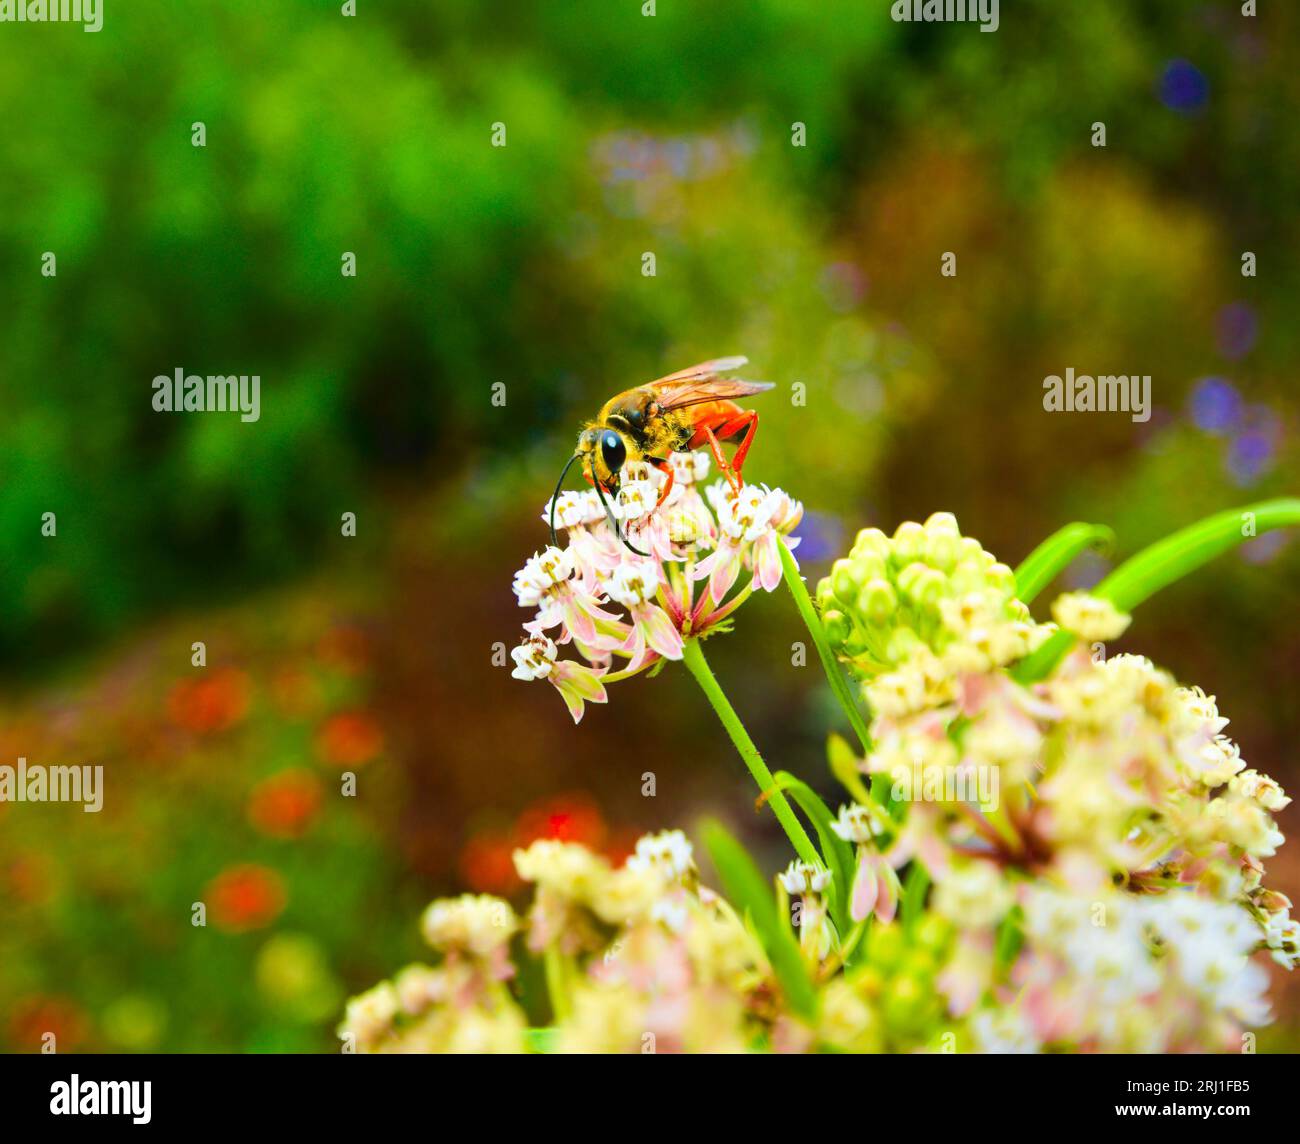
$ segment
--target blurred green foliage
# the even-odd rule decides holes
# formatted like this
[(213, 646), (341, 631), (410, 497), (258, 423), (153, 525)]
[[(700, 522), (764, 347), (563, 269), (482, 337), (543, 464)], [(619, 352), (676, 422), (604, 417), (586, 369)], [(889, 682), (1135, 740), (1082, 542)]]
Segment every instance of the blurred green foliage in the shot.
[[(169, 611), (208, 617), (220, 602), (330, 562), (344, 580), (374, 569), (394, 602), (384, 622), (406, 635), (381, 681), (402, 690), (404, 765), (425, 789), (426, 839), (395, 854), (393, 815), (326, 818), (316, 843), (269, 844), (235, 819), (258, 778), (303, 763), (304, 737), (264, 709), (228, 757), (169, 739), (158, 699), (185, 669), (176, 649), (143, 689), (134, 722), (101, 726), (81, 752), (86, 762), (119, 751), (124, 775), (144, 742), (172, 751), (193, 781), (141, 788), (104, 852), (54, 847), (54, 888), (1, 937), (11, 1005), (72, 994), (95, 1046), (295, 1048), (329, 1043), (324, 997), (377, 976), (411, 947), (410, 910), (383, 895), (429, 891), (403, 875), (422, 845), (443, 890), (469, 818), (564, 781), (622, 799), (608, 745), (634, 724), (680, 799), (649, 826), (727, 787), (731, 766), (668, 761), (703, 717), (684, 683), (657, 679), (575, 736), (550, 708), (460, 650), (514, 634), (508, 573), (545, 538), (537, 515), (580, 422), (615, 391), (717, 354), (747, 353), (752, 376), (774, 381), (747, 476), (787, 487), (811, 509), (801, 558), (812, 580), (855, 528), (948, 510), (1009, 564), (1071, 518), (1113, 525), (1124, 553), (1203, 514), (1300, 486), (1295, 446), (1300, 160), (1297, 10), (1273, 4), (1246, 20), (1235, 3), (1006, 3), (999, 28), (891, 23), (884, 0), (660, 0), (649, 18), (638, 0), (482, 4), (479, 0), (360, 0), (351, 20), (330, 0), (109, 3), (101, 34), (56, 26), (0, 27), (0, 398), (0, 670), (23, 683), (65, 672), (72, 656), (111, 679), (96, 647)], [(1143, 650), (1214, 689), (1261, 766), (1284, 779), (1300, 716), (1271, 695), (1300, 655), (1300, 638), (1277, 619), (1294, 613), (1297, 553), (1287, 544), (1251, 548), (1147, 607), (1121, 650)], [(773, 601), (718, 650), (774, 757), (822, 749), (812, 672), (784, 672), (798, 624)], [(240, 861), (281, 868), (290, 904), (281, 926), (178, 955), (175, 933), (193, 887)], [(1153, 374), (1152, 422), (1043, 413), (1041, 378), (1067, 367)], [(151, 379), (175, 371), (262, 376), (262, 419), (153, 413)], [(55, 825), (55, 807), (11, 834), (3, 901)], [(1240, 405), (1235, 420), (1206, 413), (1206, 376), (1226, 382)], [(285, 980), (316, 982), (290, 1021), (267, 1000)], [(1168, 79), (1173, 61), (1189, 60), (1206, 90), (1195, 106)], [(265, 628), (257, 655), (275, 647), (277, 597), (236, 622)], [(341, 512), (361, 514), (352, 563), (339, 563)], [(50, 711), (15, 706), (14, 724), (39, 730)], [(119, 861), (130, 873), (116, 889), (88, 876)], [(191, 832), (176, 822), (214, 798), (218, 808)], [(1248, 318), (1249, 337), (1223, 333), (1230, 314)], [(1258, 254), (1259, 277), (1239, 275), (1243, 250)], [(958, 277), (939, 276), (942, 252), (958, 253)], [(58, 255), (58, 277), (40, 275), (44, 251)], [(58, 514), (58, 538), (40, 535), (45, 512)], [(1104, 151), (1088, 142), (1095, 121), (1109, 130)]]

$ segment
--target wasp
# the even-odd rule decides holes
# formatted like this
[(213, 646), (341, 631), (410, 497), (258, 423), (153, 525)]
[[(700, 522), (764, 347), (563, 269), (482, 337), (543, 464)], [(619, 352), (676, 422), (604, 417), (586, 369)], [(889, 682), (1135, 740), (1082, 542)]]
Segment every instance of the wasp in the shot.
[[(742, 468), (757, 431), (758, 413), (740, 407), (733, 399), (753, 395), (773, 388), (773, 384), (720, 376), (747, 363), (746, 357), (733, 356), (702, 363), (628, 390), (610, 399), (579, 434), (576, 450), (564, 466), (550, 504), (551, 543), (557, 544), (554, 521), (555, 502), (571, 465), (581, 460), (584, 478), (595, 487), (612, 528), (625, 546), (636, 555), (647, 555), (631, 545), (618, 526), (606, 497), (618, 494), (622, 471), (628, 462), (644, 461), (666, 474), (656, 506), (661, 505), (673, 488), (674, 474), (668, 459), (673, 452), (695, 449), (707, 444), (720, 470), (737, 493), (740, 489)], [(739, 442), (730, 465), (723, 457), (720, 442)]]

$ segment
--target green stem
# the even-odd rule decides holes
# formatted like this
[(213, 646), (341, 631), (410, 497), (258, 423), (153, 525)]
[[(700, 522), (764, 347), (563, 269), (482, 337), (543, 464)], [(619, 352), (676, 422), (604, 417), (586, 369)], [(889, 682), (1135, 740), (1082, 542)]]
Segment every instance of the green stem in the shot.
[(778, 537), (778, 547), (784, 573), (783, 577), (815, 645), (824, 670), (832, 689), (845, 713), (866, 754), (872, 751), (872, 742), (866, 721), (851, 692), (844, 674), (831, 649), (822, 624), (795, 562), (782, 537)]
[(766, 800), (771, 806), (801, 860), (812, 865), (825, 867), (818, 852), (781, 791), (740, 719), (721, 689), (702, 652), (698, 638), (685, 640), (683, 661), (707, 697)]
[(552, 943), (546, 947), (543, 956), (546, 982), (553, 1013), (553, 1022), (557, 1024), (567, 1019), (569, 1011), (566, 967), (561, 953), (556, 945)]

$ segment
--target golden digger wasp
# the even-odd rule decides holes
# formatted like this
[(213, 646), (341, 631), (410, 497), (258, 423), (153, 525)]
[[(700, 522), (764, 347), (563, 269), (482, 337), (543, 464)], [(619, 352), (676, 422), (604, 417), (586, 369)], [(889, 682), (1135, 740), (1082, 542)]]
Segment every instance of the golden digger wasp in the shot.
[[(719, 376), (747, 364), (747, 357), (735, 356), (702, 363), (628, 390), (610, 399), (580, 433), (575, 454), (565, 463), (550, 504), (551, 540), (556, 545), (555, 503), (568, 470), (575, 461), (581, 460), (585, 479), (595, 487), (612, 528), (626, 547), (637, 555), (646, 555), (631, 545), (621, 531), (605, 496), (618, 494), (621, 471), (629, 461), (645, 461), (667, 475), (656, 504), (662, 504), (673, 487), (674, 475), (668, 459), (672, 452), (696, 449), (707, 443), (719, 469), (736, 492), (740, 492), (742, 467), (757, 430), (758, 413), (740, 408), (732, 399), (770, 390), (774, 384)], [(739, 443), (731, 463), (725, 462), (719, 442), (738, 439)]]

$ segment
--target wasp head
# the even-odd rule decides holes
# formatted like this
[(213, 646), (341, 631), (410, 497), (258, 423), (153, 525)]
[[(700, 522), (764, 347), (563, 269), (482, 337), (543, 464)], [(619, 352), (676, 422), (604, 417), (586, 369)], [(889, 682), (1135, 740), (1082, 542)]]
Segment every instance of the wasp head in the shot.
[(621, 471), (627, 459), (628, 451), (624, 438), (618, 431), (607, 426), (591, 426), (583, 431), (579, 438), (577, 452), (583, 459), (584, 474), (591, 483), (600, 485), (604, 491), (611, 493), (618, 492)]

